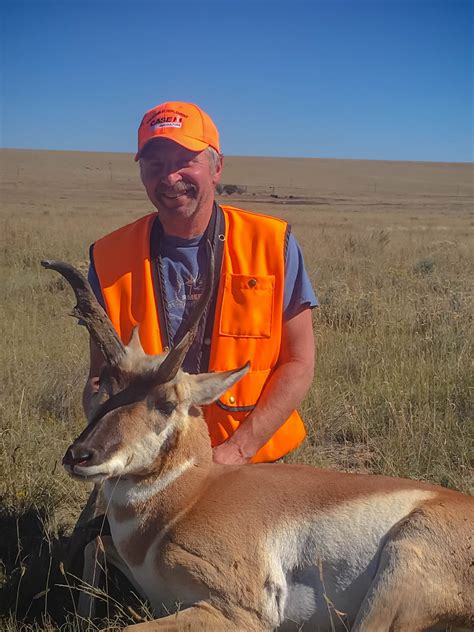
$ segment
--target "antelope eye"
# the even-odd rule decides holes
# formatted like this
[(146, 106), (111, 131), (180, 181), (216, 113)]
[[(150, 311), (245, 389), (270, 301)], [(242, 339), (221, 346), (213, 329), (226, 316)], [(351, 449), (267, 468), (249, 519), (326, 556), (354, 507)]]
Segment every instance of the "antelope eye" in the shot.
[(165, 401), (161, 402), (157, 402), (155, 406), (156, 410), (161, 414), (165, 416), (170, 416), (172, 413), (176, 408), (177, 404), (175, 402), (169, 401)]

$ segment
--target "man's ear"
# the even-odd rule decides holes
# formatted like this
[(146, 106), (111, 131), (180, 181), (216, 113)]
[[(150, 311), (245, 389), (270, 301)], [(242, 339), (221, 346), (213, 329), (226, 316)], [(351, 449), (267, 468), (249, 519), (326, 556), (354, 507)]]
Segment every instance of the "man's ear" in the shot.
[(214, 174), (213, 174), (212, 178), (214, 186), (216, 186), (220, 182), (223, 170), (224, 162), (224, 158), (221, 154), (219, 157), (220, 159), (218, 164), (216, 165)]
[(190, 391), (190, 398), (193, 404), (200, 405), (210, 404), (216, 400), (245, 375), (248, 371), (250, 367), (250, 362), (248, 362), (242, 367), (231, 371), (207, 373), (195, 375), (187, 375), (188, 384)]

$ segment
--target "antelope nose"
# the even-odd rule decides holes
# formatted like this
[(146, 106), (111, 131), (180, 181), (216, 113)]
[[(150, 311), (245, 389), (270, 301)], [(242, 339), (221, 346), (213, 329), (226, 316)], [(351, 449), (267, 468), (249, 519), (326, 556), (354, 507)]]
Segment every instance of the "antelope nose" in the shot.
[(88, 462), (92, 461), (95, 455), (96, 451), (83, 445), (79, 444), (80, 445), (71, 445), (67, 450), (64, 456), (62, 461), (63, 465), (67, 465), (72, 467), (79, 464), (85, 464)]

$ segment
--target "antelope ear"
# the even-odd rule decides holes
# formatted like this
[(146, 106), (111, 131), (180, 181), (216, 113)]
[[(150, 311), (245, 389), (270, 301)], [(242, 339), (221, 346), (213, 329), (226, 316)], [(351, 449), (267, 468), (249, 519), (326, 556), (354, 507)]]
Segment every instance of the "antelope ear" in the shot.
[(190, 386), (192, 404), (203, 405), (212, 403), (243, 377), (248, 371), (250, 367), (250, 362), (248, 362), (242, 367), (231, 371), (223, 372), (216, 372), (193, 375), (187, 375), (189, 388)]
[(140, 339), (138, 326), (135, 326), (132, 331), (130, 339), (128, 343), (127, 348), (136, 353), (144, 355), (144, 351)]

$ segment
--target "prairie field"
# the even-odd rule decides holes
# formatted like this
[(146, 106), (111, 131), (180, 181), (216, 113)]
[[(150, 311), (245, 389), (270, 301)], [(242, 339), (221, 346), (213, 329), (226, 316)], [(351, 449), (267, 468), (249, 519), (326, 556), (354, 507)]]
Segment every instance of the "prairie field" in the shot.
[[(237, 193), (220, 195), (220, 202), (286, 218), (303, 249), (306, 266), (321, 305), (313, 314), (318, 357), (315, 381), (301, 408), (308, 430), (308, 440), (286, 460), (351, 471), (363, 471), (421, 479), (471, 493), (473, 465), (472, 281), (474, 277), (474, 169), (472, 164), (228, 157), (222, 183), (238, 185)], [(61, 572), (61, 546), (76, 521), (89, 490), (67, 477), (59, 463), (67, 446), (84, 424), (80, 398), (88, 367), (88, 335), (68, 314), (75, 302), (71, 291), (54, 273), (39, 266), (42, 258), (61, 259), (87, 269), (89, 245), (98, 237), (153, 210), (140, 184), (137, 166), (129, 154), (1, 150), (1, 164), (1, 281), (4, 295), (0, 309), (2, 380), (0, 443), (0, 630), (77, 630), (79, 625), (70, 596), (76, 588)], [(116, 629), (110, 619), (105, 629)]]

